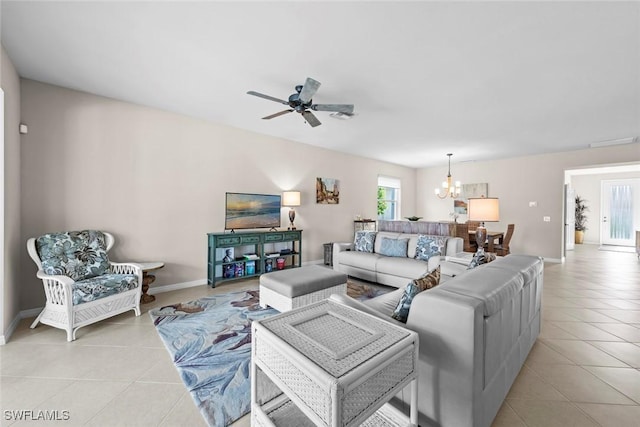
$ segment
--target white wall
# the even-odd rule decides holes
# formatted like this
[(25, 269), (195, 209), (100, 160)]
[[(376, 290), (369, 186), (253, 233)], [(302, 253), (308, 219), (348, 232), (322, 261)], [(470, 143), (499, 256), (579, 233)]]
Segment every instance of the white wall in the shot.
[[(302, 191), (302, 205), (296, 209), (296, 226), (303, 231), (303, 263), (323, 259), (323, 243), (353, 239), (353, 219), (356, 214), (376, 218), (377, 175), (393, 176), (402, 179), (402, 212), (415, 212), (415, 169), (408, 168), (214, 124), (179, 115), (28, 80), (22, 80), (22, 120), (29, 125), (29, 133), (22, 140), (22, 241), (46, 232), (90, 228), (113, 232), (117, 240), (112, 255), (115, 260), (147, 261), (160, 260), (166, 263), (153, 286), (189, 282), (206, 278), (207, 232), (221, 232), (224, 226), (224, 195), (226, 191), (264, 193), (272, 194), (291, 189)], [(42, 286), (35, 278), (35, 266), (24, 250), (21, 309), (43, 306)], [(316, 176), (340, 179), (341, 199), (339, 205), (316, 205), (315, 200)], [(288, 209), (282, 208), (282, 226), (288, 225)]]
[[(586, 213), (588, 219), (584, 242), (590, 244), (600, 244), (601, 220), (601, 200), (602, 180), (640, 178), (640, 167), (638, 172), (612, 173), (588, 175), (576, 175), (571, 177), (571, 187), (575, 190), (575, 194), (586, 200), (586, 204), (589, 209)], [(636, 207), (636, 212), (640, 214), (640, 207)]]
[(19, 295), (20, 283), (19, 279), (21, 254), (26, 250), (20, 238), (20, 136), (18, 131), (20, 119), (20, 89), (19, 78), (14, 66), (2, 46), (0, 54), (0, 85), (4, 93), (4, 145), (0, 147), (3, 151), (4, 162), (2, 162), (3, 186), (2, 216), (4, 217), (2, 236), (3, 253), (2, 258), (2, 274), (0, 285), (0, 294), (2, 309), (0, 309), (0, 342), (10, 333), (10, 329), (14, 327), (19, 310)]
[[(635, 162), (640, 164), (640, 144), (635, 144), (599, 148), (491, 161), (456, 164), (452, 163), (451, 172), (454, 179), (467, 183), (488, 183), (488, 196), (500, 198), (500, 223), (486, 223), (488, 230), (506, 230), (507, 224), (514, 223), (515, 229), (511, 245), (511, 253), (527, 253), (558, 261), (562, 258), (563, 212), (563, 197), (564, 171), (590, 165), (602, 165)], [(427, 220), (441, 220), (449, 218), (448, 214), (453, 210), (453, 199), (439, 200), (432, 191), (440, 184), (447, 173), (447, 165), (438, 168), (420, 169), (417, 173), (417, 193), (416, 204), (419, 216), (423, 216)], [(543, 222), (543, 216), (550, 216), (551, 222)], [(529, 201), (537, 202), (537, 207), (529, 207)], [(461, 216), (458, 221), (464, 222), (467, 217)]]

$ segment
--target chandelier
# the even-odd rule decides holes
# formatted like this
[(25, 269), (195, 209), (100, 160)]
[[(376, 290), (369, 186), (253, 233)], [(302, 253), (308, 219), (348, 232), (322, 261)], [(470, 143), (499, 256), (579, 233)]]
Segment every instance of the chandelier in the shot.
[(441, 189), (436, 187), (435, 191), (435, 195), (439, 197), (440, 199), (444, 199), (448, 197), (455, 198), (459, 196), (461, 192), (461, 185), (460, 181), (456, 181), (454, 186), (450, 170), (451, 159), (452, 153), (448, 153), (447, 155), (449, 159), (449, 166), (448, 171), (447, 180), (442, 182), (442, 187), (444, 190), (444, 194), (441, 194)]

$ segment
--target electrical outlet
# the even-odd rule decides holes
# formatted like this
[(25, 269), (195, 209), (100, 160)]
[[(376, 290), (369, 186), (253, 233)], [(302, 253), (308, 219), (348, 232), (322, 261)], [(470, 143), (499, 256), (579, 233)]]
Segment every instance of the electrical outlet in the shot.
[(530, 208), (537, 207), (537, 201), (531, 201), (530, 200), (529, 205)]
[(549, 222), (551, 221), (551, 217), (549, 216), (543, 216), (543, 221), (545, 222)]

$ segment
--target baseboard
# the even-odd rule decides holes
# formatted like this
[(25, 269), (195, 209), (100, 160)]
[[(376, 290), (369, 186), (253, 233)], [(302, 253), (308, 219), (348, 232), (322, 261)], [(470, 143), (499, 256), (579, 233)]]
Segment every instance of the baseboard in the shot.
[(553, 258), (543, 257), (544, 262), (555, 263), (562, 263), (564, 262), (563, 259), (559, 258)]
[[(184, 289), (207, 284), (207, 279), (201, 279), (197, 280), (168, 285), (154, 287), (150, 287), (147, 294), (153, 295), (161, 293)], [(322, 264), (324, 263), (323, 259), (320, 259), (301, 263), (303, 264), (301, 266)]]
[(39, 309), (35, 309), (23, 311), (19, 312), (19, 313), (10, 324), (9, 326), (3, 335), (0, 335), (0, 345), (5, 345), (9, 340), (13, 333), (17, 327), (21, 319), (29, 317), (34, 317), (22, 314), (26, 312), (36, 311), (35, 317), (43, 309), (41, 308)]

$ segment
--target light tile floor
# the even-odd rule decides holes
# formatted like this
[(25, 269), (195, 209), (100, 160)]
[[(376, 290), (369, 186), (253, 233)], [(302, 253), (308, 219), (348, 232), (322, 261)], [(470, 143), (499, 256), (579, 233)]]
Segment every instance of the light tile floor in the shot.
[[(492, 427), (585, 426), (623, 427), (640, 426), (640, 261), (631, 253), (598, 251), (595, 245), (578, 245), (563, 264), (546, 264), (543, 300), (542, 332), (494, 422)], [(188, 394), (151, 322), (147, 311), (152, 308), (214, 294), (256, 288), (256, 280), (245, 280), (213, 289), (203, 286), (160, 294), (154, 303), (142, 305), (143, 314), (137, 318), (130, 312), (79, 330), (76, 342), (67, 343), (65, 332), (43, 325), (29, 329), (32, 319), (23, 319), (6, 346), (0, 346), (0, 426), (45, 425), (136, 426), (205, 426), (204, 422)], [(14, 421), (6, 410), (45, 410), (69, 411), (69, 421), (36, 422)], [(233, 427), (249, 427), (249, 416), (244, 416)]]

